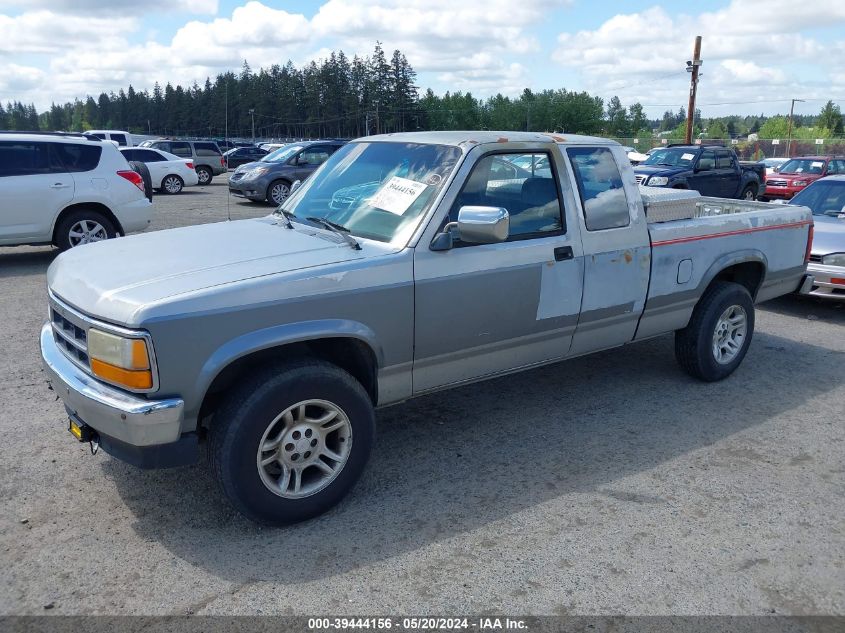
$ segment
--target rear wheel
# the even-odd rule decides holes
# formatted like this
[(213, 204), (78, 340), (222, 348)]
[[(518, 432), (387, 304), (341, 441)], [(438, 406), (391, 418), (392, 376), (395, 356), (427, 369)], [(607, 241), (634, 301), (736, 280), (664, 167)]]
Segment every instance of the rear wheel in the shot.
[(716, 282), (709, 287), (697, 304), (687, 328), (675, 332), (675, 352), (678, 362), (688, 374), (705, 381), (717, 381), (729, 376), (741, 363), (748, 349), (753, 335), (755, 316), (751, 295), (745, 287), (732, 282)]
[(755, 200), (757, 192), (756, 188), (752, 185), (747, 185), (742, 191), (740, 195), (740, 199), (751, 201)]
[(72, 212), (62, 219), (56, 229), (54, 243), (62, 250), (67, 250), (76, 246), (114, 238), (117, 233), (113, 223), (103, 213), (93, 210), (81, 209)]
[(269, 366), (247, 379), (234, 389), (215, 415), (209, 434), (209, 462), (222, 490), (237, 510), (252, 520), (269, 525), (281, 525), (308, 519), (324, 512), (339, 502), (356, 482), (364, 468), (373, 442), (375, 427), (373, 406), (365, 390), (350, 374), (331, 364), (316, 360), (303, 360)]
[(200, 185), (207, 185), (211, 183), (213, 176), (212, 171), (207, 167), (201, 166), (196, 168), (196, 172), (198, 176), (198, 180)]
[(165, 177), (162, 181), (162, 190), (171, 195), (180, 193), (182, 191), (184, 184), (183, 180), (177, 175), (172, 174)]

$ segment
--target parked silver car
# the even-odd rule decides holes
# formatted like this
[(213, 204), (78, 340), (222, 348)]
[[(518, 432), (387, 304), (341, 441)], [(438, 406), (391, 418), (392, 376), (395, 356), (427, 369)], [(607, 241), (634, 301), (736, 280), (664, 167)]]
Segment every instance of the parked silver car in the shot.
[(812, 210), (814, 222), (814, 234), (808, 272), (814, 276), (814, 283), (810, 294), (820, 297), (845, 301), (845, 175), (837, 175), (823, 178), (811, 184), (791, 199), (789, 204), (805, 206)]

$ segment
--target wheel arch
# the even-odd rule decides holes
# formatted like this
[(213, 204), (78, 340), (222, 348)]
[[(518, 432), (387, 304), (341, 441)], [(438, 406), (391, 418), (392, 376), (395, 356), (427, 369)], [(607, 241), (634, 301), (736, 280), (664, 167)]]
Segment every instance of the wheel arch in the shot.
[(705, 274), (699, 287), (701, 297), (713, 283), (719, 281), (728, 281), (740, 284), (748, 290), (754, 301), (764, 280), (768, 266), (766, 255), (758, 250), (747, 250), (724, 255), (716, 260)]
[(383, 355), (372, 331), (363, 324), (340, 320), (319, 321), (275, 327), (243, 335), (221, 346), (207, 361), (200, 372), (195, 393), (202, 395), (197, 418), (200, 425), (214, 412), (222, 395), (230, 386), (259, 367), (285, 359), (305, 357), (319, 358), (344, 369), (362, 384), (375, 406), (378, 401), (378, 368), (383, 365)]
[(54, 219), (51, 231), (51, 235), (52, 243), (55, 244), (57, 240), (56, 232), (59, 226), (66, 216), (76, 211), (87, 210), (94, 210), (99, 212), (106, 216), (113, 224), (116, 231), (122, 236), (126, 234), (123, 228), (119, 221), (109, 207), (102, 203), (98, 202), (78, 202), (65, 207)]

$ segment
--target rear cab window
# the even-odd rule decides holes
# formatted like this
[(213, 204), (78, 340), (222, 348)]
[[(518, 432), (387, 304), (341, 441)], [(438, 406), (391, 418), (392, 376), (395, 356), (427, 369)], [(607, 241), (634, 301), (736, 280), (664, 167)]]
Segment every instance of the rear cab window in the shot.
[(592, 231), (626, 227), (630, 224), (630, 216), (627, 198), (619, 169), (610, 149), (605, 147), (571, 147), (566, 149), (574, 173), (587, 230)]
[(116, 141), (119, 146), (127, 146), (128, 144), (126, 136), (123, 134), (110, 134), (110, 140)]

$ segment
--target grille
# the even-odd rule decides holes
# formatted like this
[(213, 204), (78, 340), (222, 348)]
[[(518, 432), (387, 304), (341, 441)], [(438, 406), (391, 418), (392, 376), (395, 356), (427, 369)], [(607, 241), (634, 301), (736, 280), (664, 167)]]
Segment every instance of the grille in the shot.
[(821, 263), (822, 259), (822, 255), (817, 255), (811, 254), (809, 260), (810, 262)]
[(89, 359), (87, 351), (87, 331), (73, 323), (65, 317), (60, 314), (55, 308), (51, 308), (51, 320), (55, 341), (64, 354), (74, 362), (87, 370), (89, 367)]
[(646, 176), (642, 175), (635, 175), (636, 180), (637, 184), (642, 184), (643, 180), (647, 177)]
[(769, 186), (785, 187), (788, 184), (786, 180), (776, 180), (770, 179), (765, 183)]

